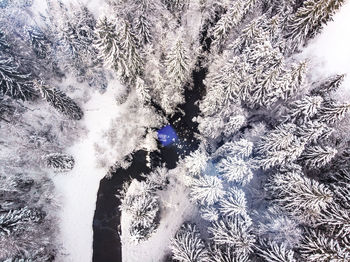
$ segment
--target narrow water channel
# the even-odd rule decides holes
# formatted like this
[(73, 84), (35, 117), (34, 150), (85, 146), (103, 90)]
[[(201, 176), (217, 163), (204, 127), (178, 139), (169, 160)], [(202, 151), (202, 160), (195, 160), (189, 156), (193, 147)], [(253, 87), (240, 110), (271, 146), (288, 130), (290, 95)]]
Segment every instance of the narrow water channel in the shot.
[[(142, 173), (146, 174), (151, 171), (146, 164), (146, 151), (137, 151), (132, 156), (132, 165), (127, 169), (118, 168), (110, 179), (105, 178), (101, 180), (97, 198), (96, 207), (93, 224), (94, 237), (93, 238), (93, 262), (118, 262), (122, 260), (120, 237), (118, 231), (118, 225), (120, 225), (120, 217), (121, 213), (118, 208), (120, 204), (119, 199), (114, 195), (121, 189), (124, 182), (134, 178), (140, 180), (144, 179), (139, 175)], [(168, 169), (175, 168), (179, 157), (183, 157), (198, 147), (198, 142), (194, 135), (197, 131), (197, 124), (191, 120), (198, 115), (199, 109), (195, 102), (199, 100), (203, 91), (203, 80), (205, 76), (205, 69), (193, 73), (194, 87), (190, 90), (185, 91), (186, 103), (180, 107), (185, 113), (184, 117), (180, 112), (169, 119), (169, 122), (174, 128), (178, 134), (180, 147), (175, 144), (169, 146), (163, 147), (159, 144), (159, 152), (151, 152), (152, 168), (165, 164)]]
[[(119, 232), (120, 228), (120, 219), (121, 213), (119, 209), (120, 202), (116, 196), (117, 191), (121, 189), (124, 181), (134, 179), (143, 180), (141, 173), (146, 174), (151, 171), (146, 164), (146, 151), (137, 151), (132, 156), (132, 165), (127, 169), (117, 169), (110, 180), (105, 178), (101, 180), (97, 198), (96, 207), (93, 224), (93, 262), (122, 262), (122, 250)], [(179, 143), (164, 147), (158, 144), (159, 152), (151, 152), (152, 169), (163, 164), (169, 169), (175, 168), (179, 157), (183, 157), (187, 155), (198, 148), (199, 142), (195, 136), (198, 131), (198, 124), (193, 122), (193, 118), (199, 115), (200, 111), (197, 102), (202, 99), (205, 93), (205, 88), (203, 82), (207, 73), (207, 68), (203, 68), (201, 64), (202, 59), (203, 58), (199, 57), (196, 68), (200, 70), (192, 72), (192, 79), (193, 87), (189, 89), (189, 84), (185, 89), (185, 103), (179, 106), (179, 110), (172, 116), (167, 119), (169, 123), (175, 129), (179, 139)], [(207, 37), (207, 28), (202, 32), (201, 43), (204, 52), (210, 50), (211, 39)], [(161, 110), (155, 105), (157, 110)]]

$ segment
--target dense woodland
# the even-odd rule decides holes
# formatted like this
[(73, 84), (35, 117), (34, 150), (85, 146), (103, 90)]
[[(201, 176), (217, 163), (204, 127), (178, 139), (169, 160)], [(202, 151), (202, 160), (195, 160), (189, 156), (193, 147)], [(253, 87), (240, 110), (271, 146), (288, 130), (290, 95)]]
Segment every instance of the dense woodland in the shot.
[[(200, 221), (186, 221), (171, 239), (172, 261), (190, 262), (301, 261), (350, 261), (350, 147), (348, 139), (350, 103), (338, 99), (337, 91), (345, 77), (343, 72), (311, 82), (312, 71), (307, 60), (299, 61), (295, 57), (311, 39), (317, 35), (345, 1), (341, 0), (128, 0), (107, 0), (104, 14), (99, 17), (82, 4), (71, 4), (56, 0), (45, 0), (47, 7), (37, 15), (30, 0), (0, 1), (0, 261), (54, 261), (60, 246), (57, 236), (59, 229), (56, 210), (59, 205), (50, 174), (68, 175), (75, 164), (74, 157), (64, 152), (84, 131), (84, 104), (96, 89), (103, 94), (112, 78), (117, 79), (127, 88), (115, 97), (116, 103), (122, 105), (128, 100), (128, 111), (112, 124), (105, 136), (110, 149), (123, 151), (115, 166), (128, 167), (128, 154), (141, 147), (141, 141), (149, 151), (157, 149), (154, 130), (167, 123), (167, 118), (179, 111), (178, 106), (185, 102), (185, 88), (194, 88), (192, 72), (206, 68), (204, 99), (198, 101), (200, 115), (195, 119), (198, 123), (199, 148), (177, 163), (187, 170), (182, 182), (188, 186), (190, 198), (198, 205)], [(157, 168), (132, 190), (121, 192), (122, 202), (121, 209), (132, 217), (130, 232), (135, 243), (146, 241), (158, 228), (160, 203), (156, 191), (167, 188), (168, 172), (165, 168)], [(97, 160), (103, 165), (106, 148), (96, 145)]]

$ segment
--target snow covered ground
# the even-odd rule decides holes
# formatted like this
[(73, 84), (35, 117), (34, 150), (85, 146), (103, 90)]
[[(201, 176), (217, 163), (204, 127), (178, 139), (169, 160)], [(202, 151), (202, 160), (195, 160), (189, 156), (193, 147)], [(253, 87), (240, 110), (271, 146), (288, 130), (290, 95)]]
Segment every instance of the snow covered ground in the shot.
[[(121, 106), (118, 107), (114, 99), (116, 92), (125, 88), (116, 81), (110, 81), (107, 91), (102, 95), (97, 91), (91, 94), (91, 98), (83, 107), (85, 115), (83, 121), (88, 133), (69, 148), (67, 152), (74, 156), (76, 163), (74, 169), (70, 172), (66, 174), (55, 175), (53, 178), (57, 192), (60, 197), (61, 209), (59, 210), (60, 226), (60, 235), (59, 239), (63, 245), (63, 250), (61, 256), (57, 261), (72, 262), (85, 262), (92, 261), (92, 253), (93, 233), (92, 226), (97, 194), (100, 180), (106, 175), (108, 167), (101, 168), (96, 165), (96, 158), (94, 144), (102, 138), (103, 133), (109, 126), (112, 119), (118, 116)], [(115, 163), (112, 156), (109, 160), (109, 166)]]
[(121, 217), (121, 226), (122, 234), (121, 238), (122, 242), (122, 252), (123, 262), (156, 262), (163, 261), (164, 258), (170, 251), (169, 247), (171, 238), (185, 221), (190, 221), (197, 213), (197, 207), (192, 203), (188, 197), (188, 190), (183, 183), (180, 182), (181, 180), (182, 171), (177, 168), (169, 171), (170, 183), (166, 190), (160, 191), (158, 193), (161, 204), (160, 223), (156, 231), (147, 241), (135, 244), (130, 241), (130, 236), (128, 232), (130, 221), (129, 217), (124, 214)]

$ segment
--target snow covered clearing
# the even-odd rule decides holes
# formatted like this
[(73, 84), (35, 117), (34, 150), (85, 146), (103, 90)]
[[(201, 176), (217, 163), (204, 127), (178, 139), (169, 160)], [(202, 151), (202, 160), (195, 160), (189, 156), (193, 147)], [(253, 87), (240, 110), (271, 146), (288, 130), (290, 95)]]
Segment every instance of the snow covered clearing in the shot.
[[(163, 260), (167, 254), (171, 252), (169, 248), (170, 244), (170, 240), (183, 223), (183, 222), (192, 220), (197, 213), (197, 208), (190, 200), (188, 197), (188, 189), (182, 182), (182, 176), (184, 171), (178, 168), (169, 171), (169, 178), (170, 182), (166, 190), (160, 191), (158, 193), (161, 204), (160, 213), (160, 223), (155, 233), (146, 241), (136, 244), (131, 242), (129, 231), (130, 219), (131, 218), (122, 213), (121, 221), (122, 237), (122, 250), (123, 262), (139, 262), (141, 258), (143, 262), (158, 262)], [(133, 183), (137, 183), (136, 179)]]
[[(88, 133), (69, 148), (67, 152), (74, 156), (76, 165), (73, 170), (66, 174), (60, 174), (53, 177), (57, 192), (60, 197), (61, 209), (59, 210), (60, 228), (60, 235), (59, 240), (63, 245), (63, 251), (58, 260), (67, 262), (92, 261), (92, 255), (93, 231), (92, 229), (93, 217), (95, 209), (96, 197), (100, 181), (107, 173), (108, 167), (100, 167), (96, 165), (96, 158), (94, 144), (100, 140), (106, 129), (108, 129), (112, 119), (116, 117), (120, 113), (121, 107), (116, 105), (114, 98), (115, 93), (124, 89), (118, 81), (110, 81), (107, 91), (103, 94), (98, 93), (97, 91), (91, 94), (91, 98), (83, 107), (85, 115), (83, 120)], [(110, 167), (114, 162), (114, 156), (108, 160)], [(117, 158), (118, 152), (115, 152)]]

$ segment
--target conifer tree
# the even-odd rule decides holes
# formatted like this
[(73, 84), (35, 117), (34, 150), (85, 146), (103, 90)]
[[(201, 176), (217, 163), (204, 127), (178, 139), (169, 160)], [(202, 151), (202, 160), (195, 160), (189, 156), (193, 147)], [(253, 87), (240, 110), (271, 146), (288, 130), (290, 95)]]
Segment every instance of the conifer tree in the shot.
[(307, 144), (311, 143), (311, 142), (315, 143), (319, 139), (325, 139), (329, 137), (333, 131), (333, 129), (326, 124), (325, 123), (321, 123), (317, 121), (308, 121), (297, 127), (295, 134), (304, 142)]
[(268, 169), (275, 166), (282, 166), (293, 163), (300, 156), (304, 149), (305, 142), (299, 139), (294, 133), (297, 127), (293, 124), (279, 125), (275, 130), (269, 132), (266, 136), (262, 137), (261, 141), (257, 144), (258, 162), (264, 169)]
[(267, 187), (272, 193), (276, 197), (276, 201), (282, 209), (288, 212), (305, 223), (310, 223), (314, 222), (320, 218), (321, 212), (326, 210), (329, 206), (333, 199), (333, 193), (323, 184), (321, 184), (314, 180), (309, 179), (299, 172), (293, 172), (275, 174), (271, 179)]
[(211, 227), (208, 228), (208, 230), (212, 235), (211, 239), (213, 240), (215, 244), (222, 246), (229, 246), (235, 249), (235, 253), (240, 254), (247, 255), (251, 253), (255, 243), (255, 238), (251, 231), (252, 220), (246, 215), (239, 215), (237, 216), (224, 217), (218, 221), (213, 222)]
[(61, 113), (65, 115), (69, 118), (73, 120), (80, 120), (83, 116), (83, 112), (79, 106), (69, 97), (65, 94), (59, 90), (55, 88), (51, 88), (47, 86), (41, 84), (37, 82), (35, 85), (39, 90), (43, 98), (52, 106)]
[(318, 115), (318, 119), (320, 122), (324, 122), (328, 124), (333, 124), (338, 121), (342, 120), (349, 111), (350, 109), (350, 104), (344, 104), (326, 103), (320, 110), (320, 111)]
[(260, 241), (261, 247), (261, 248), (257, 247), (259, 256), (261, 256), (265, 261), (270, 262), (294, 262), (298, 261), (294, 258), (294, 254), (293, 250), (287, 248), (285, 244), (284, 243), (280, 244), (280, 245), (274, 242), (268, 241)]
[(326, 146), (317, 145), (313, 146), (310, 146), (306, 148), (301, 157), (305, 162), (306, 166), (310, 167), (311, 168), (319, 168), (324, 166), (330, 162), (334, 157), (337, 153), (337, 150), (333, 148)]
[(340, 261), (348, 261), (350, 258), (350, 254), (349, 250), (341, 246), (337, 240), (330, 238), (326, 236), (319, 231), (312, 231), (307, 234), (304, 239), (300, 246), (303, 260), (304, 259), (307, 261), (313, 262)]
[(323, 101), (322, 97), (318, 96), (306, 96), (302, 99), (296, 101), (290, 104), (289, 109), (288, 116), (287, 116), (290, 120), (292, 122), (297, 122), (302, 123), (308, 121), (316, 115), (318, 111), (321, 107)]
[(200, 208), (200, 212), (201, 216), (203, 219), (211, 222), (216, 221), (219, 219), (219, 212), (217, 208), (213, 206), (209, 206), (205, 205)]
[(336, 91), (343, 82), (345, 77), (345, 74), (339, 74), (341, 75), (336, 75), (329, 77), (320, 83), (314, 88), (311, 90), (311, 94), (316, 95), (325, 96), (329, 95), (329, 93)]
[(236, 157), (228, 157), (226, 158), (221, 160), (217, 166), (218, 170), (218, 171), (223, 177), (223, 178), (229, 182), (234, 182), (243, 185), (247, 184), (252, 178), (253, 174), (250, 167), (249, 162), (243, 159)]
[[(253, 108), (266, 107), (267, 109), (280, 99), (285, 99), (292, 93), (295, 87), (291, 82), (291, 75), (286, 74), (287, 70), (285, 64), (284, 58), (281, 52), (272, 46), (267, 34), (260, 28), (257, 28), (258, 32), (256, 37), (247, 36), (248, 40), (240, 40), (247, 45), (243, 49), (242, 60), (245, 65), (243, 66), (244, 80), (240, 95), (242, 100), (248, 107)], [(247, 41), (251, 41), (251, 43), (246, 43)], [(244, 39), (244, 34), (241, 38)]]
[[(344, 170), (342, 167), (338, 172), (334, 173), (331, 177), (337, 182), (331, 186), (334, 192), (335, 196), (336, 197), (334, 197), (337, 203), (342, 207), (346, 209), (350, 209), (350, 174), (348, 170)], [(345, 165), (347, 160), (345, 160), (345, 163), (339, 162)]]
[(245, 1), (239, 0), (233, 2), (229, 7), (226, 13), (222, 15), (221, 19), (217, 23), (213, 29), (212, 33), (213, 37), (212, 45), (217, 48), (221, 48), (226, 38), (232, 29), (240, 23), (245, 15), (250, 11), (251, 11), (255, 4), (256, 4), (256, 0), (251, 0)]
[(257, 228), (257, 234), (260, 239), (264, 239), (278, 243), (284, 243), (288, 247), (293, 247), (299, 244), (300, 240), (302, 236), (303, 232), (300, 226), (300, 220), (293, 218), (290, 214), (286, 212), (277, 205), (273, 205), (268, 207), (267, 211), (263, 213), (262, 220), (260, 216)]
[(198, 118), (199, 122), (199, 126), (198, 128), (200, 132), (205, 138), (214, 140), (220, 137), (225, 126), (225, 124), (221, 116), (216, 115), (212, 117)]
[(283, 89), (284, 94), (283, 97), (285, 100), (297, 92), (304, 83), (305, 82), (306, 74), (308, 67), (308, 62), (306, 61), (301, 61), (298, 63), (296, 63), (291, 66), (290, 70), (287, 71), (286, 81), (284, 82)]
[[(94, 31), (96, 24), (93, 14), (83, 5), (78, 8), (74, 10), (73, 14), (70, 16), (66, 11), (64, 6), (62, 6), (62, 15), (66, 18), (63, 22), (61, 30), (61, 35), (64, 42), (67, 50), (71, 55), (76, 64), (80, 62), (89, 63), (88, 59), (92, 59), (95, 54), (92, 43), (94, 36)], [(82, 66), (81, 64), (76, 66)]]
[(226, 137), (230, 137), (236, 133), (246, 122), (246, 120), (245, 116), (241, 115), (236, 115), (238, 116), (231, 116), (225, 124), (224, 130), (223, 132)]
[(222, 214), (226, 216), (233, 216), (241, 214), (245, 214), (247, 211), (247, 205), (244, 191), (235, 187), (231, 187), (226, 197), (219, 201), (220, 208), (219, 209)]
[(170, 247), (172, 251), (173, 255), (173, 259), (177, 261), (184, 262), (207, 262), (209, 258), (208, 256), (208, 252), (205, 247), (203, 240), (202, 241), (200, 237), (200, 233), (195, 225), (189, 224), (184, 224), (177, 232), (174, 237), (171, 241), (171, 245)]
[(212, 205), (216, 202), (220, 200), (220, 198), (224, 196), (225, 192), (223, 189), (223, 186), (221, 180), (215, 176), (203, 175), (198, 179), (194, 179), (191, 184), (191, 192), (190, 194), (193, 199), (197, 201), (203, 205), (208, 204), (208, 205)]
[(168, 169), (164, 167), (157, 167), (154, 171), (146, 175), (145, 174), (146, 180), (147, 181), (145, 181), (150, 191), (153, 193), (158, 190), (161, 190), (166, 188), (169, 182), (168, 179)]
[(151, 30), (152, 25), (150, 21), (144, 13), (139, 13), (135, 19), (135, 27), (139, 41), (142, 43), (146, 44), (150, 43), (152, 39), (152, 35)]
[(202, 173), (201, 172), (205, 171), (208, 164), (209, 158), (207, 154), (204, 150), (200, 149), (190, 153), (185, 159), (185, 165), (187, 169), (188, 172), (193, 175), (199, 175)]
[(28, 31), (33, 50), (36, 55), (39, 59), (45, 59), (48, 55), (50, 51), (51, 47), (51, 44), (44, 33), (37, 27), (32, 27), (28, 29)]
[(120, 43), (122, 55), (123, 60), (120, 65), (119, 75), (124, 82), (134, 82), (137, 76), (142, 74), (143, 70), (143, 63), (141, 55), (138, 49), (138, 42), (130, 24), (126, 21), (124, 21), (122, 27), (120, 31)]
[(244, 13), (244, 2), (242, 1), (236, 1), (231, 4), (231, 5), (227, 11), (221, 18), (217, 23), (213, 29), (213, 37), (214, 39), (212, 43), (213, 46), (220, 47), (223, 43), (228, 34), (234, 26), (235, 26), (240, 22), (243, 17)]
[(146, 226), (142, 223), (145, 221), (139, 220), (132, 220), (129, 230), (131, 238), (132, 241), (137, 244), (139, 242), (147, 240), (156, 229), (156, 224), (150, 224)]
[(223, 247), (213, 246), (215, 247), (211, 249), (211, 258), (210, 262), (248, 262), (249, 260), (249, 256), (246, 254), (241, 253), (237, 253), (234, 248), (227, 246), (228, 247)]
[(233, 103), (237, 104), (240, 93), (241, 85), (243, 81), (241, 73), (245, 70), (239, 67), (241, 63), (239, 57), (234, 57), (223, 64), (220, 63), (211, 70), (208, 74), (204, 82), (207, 88), (207, 93), (203, 101), (200, 106), (202, 113), (206, 116), (211, 116), (221, 111), (226, 107)]
[[(159, 204), (157, 196), (147, 191), (143, 191), (136, 194), (131, 194), (126, 196), (122, 201), (121, 210), (131, 215), (132, 219), (132, 222), (130, 226), (129, 231), (133, 241), (137, 243), (141, 241), (146, 240), (155, 231), (157, 226), (156, 222), (156, 218), (158, 214), (159, 210)], [(148, 185), (144, 184), (146, 187)]]
[(32, 78), (30, 73), (25, 73), (21, 72), (19, 64), (11, 57), (7, 56), (2, 52), (0, 52), (0, 92), (2, 95), (6, 95), (15, 99), (27, 100), (31, 100), (35, 99), (38, 95), (33, 87)]
[(245, 26), (242, 31), (240, 37), (235, 40), (232, 44), (233, 49), (237, 55), (241, 54), (245, 49), (255, 43), (255, 44), (259, 41), (266, 40), (268, 39), (268, 35), (264, 31), (261, 26), (261, 17), (258, 17)]
[(3, 235), (8, 235), (14, 232), (18, 232), (25, 229), (26, 227), (26, 223), (31, 222), (39, 222), (43, 219), (43, 215), (39, 210), (31, 209), (27, 208), (29, 207), (25, 207), (20, 209), (15, 210), (11, 210), (7, 212), (0, 215), (0, 236)]
[(189, 75), (189, 57), (186, 49), (182, 40), (178, 40), (175, 45), (166, 56), (166, 62), (165, 60), (167, 76), (169, 80), (171, 85), (175, 87), (177, 89), (181, 89), (186, 80), (188, 79)]
[(144, 103), (145, 103), (149, 102), (151, 98), (150, 93), (149, 87), (145, 84), (144, 80), (143, 80), (139, 77), (137, 77), (136, 80), (135, 84), (136, 88), (136, 93), (139, 100), (140, 101)]
[(238, 157), (242, 159), (248, 159), (252, 153), (253, 151), (253, 143), (245, 139), (240, 139), (240, 140), (233, 142), (228, 142), (224, 144), (215, 151), (211, 156), (213, 158), (217, 158), (223, 156), (223, 155), (233, 157)]
[(107, 17), (103, 17), (103, 18), (99, 20), (96, 27), (96, 31), (97, 39), (95, 44), (100, 53), (100, 57), (104, 62), (108, 66), (114, 68), (117, 72), (120, 67), (121, 48), (119, 40), (119, 34), (117, 33), (116, 24), (112, 22), (108, 21)]
[(299, 47), (297, 46), (301, 43), (304, 44), (307, 39), (315, 36), (329, 20), (331, 20), (334, 14), (341, 6), (344, 2), (344, 0), (306, 0), (303, 4), (291, 18), (287, 26), (287, 35), (291, 40), (293, 44), (292, 50)]
[(332, 205), (329, 210), (325, 211), (322, 215), (322, 217), (320, 221), (320, 223), (328, 227), (331, 227), (334, 231), (333, 230), (335, 236), (339, 236), (343, 238), (350, 235), (350, 213), (349, 209), (347, 209), (343, 208), (338, 205)]
[(43, 156), (43, 158), (48, 168), (52, 168), (55, 172), (66, 172), (72, 170), (74, 166), (75, 162), (74, 158), (70, 155), (68, 155), (60, 153), (53, 153)]

